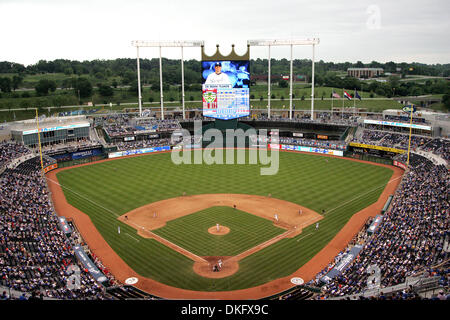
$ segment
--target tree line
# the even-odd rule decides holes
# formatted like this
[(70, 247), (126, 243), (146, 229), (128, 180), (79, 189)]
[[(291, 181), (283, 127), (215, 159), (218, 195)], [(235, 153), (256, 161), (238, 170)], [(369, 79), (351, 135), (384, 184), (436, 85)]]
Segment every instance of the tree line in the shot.
[[(51, 61), (41, 60), (34, 64), (26, 66), (22, 64), (6, 61), (0, 62), (0, 92), (8, 93), (20, 88), (27, 76), (56, 73), (63, 73), (65, 77), (58, 81), (42, 78), (34, 86), (36, 96), (45, 96), (55, 91), (57, 87), (68, 89), (73, 89), (73, 93), (78, 99), (90, 97), (96, 87), (100, 96), (109, 97), (114, 96), (114, 88), (121, 86), (127, 86), (129, 91), (137, 95), (137, 82), (136, 59), (126, 58), (110, 60), (75, 61), (74, 60), (58, 59)], [(400, 96), (414, 96), (426, 94), (444, 94), (446, 102), (450, 93), (450, 85), (447, 80), (439, 79), (427, 79), (421, 82), (401, 81), (408, 75), (414, 75), (450, 77), (450, 64), (397, 63), (393, 62), (380, 63), (375, 61), (365, 64), (360, 61), (355, 63), (345, 62), (341, 63), (327, 62), (320, 60), (315, 63), (315, 85), (337, 88), (356, 89), (387, 97)], [(159, 59), (140, 59), (141, 81), (142, 86), (150, 86), (152, 91), (159, 91)], [(346, 69), (352, 67), (383, 68), (385, 73), (393, 73), (386, 82), (370, 81), (364, 81), (351, 77), (345, 76)], [(184, 61), (185, 89), (194, 91), (201, 90), (201, 62), (196, 60), (192, 59)], [(179, 86), (181, 82), (181, 60), (162, 58), (164, 88), (172, 86)], [(295, 59), (293, 63), (293, 72), (297, 78), (300, 74), (305, 79), (311, 79), (311, 59)], [(271, 76), (289, 75), (290, 61), (286, 59), (271, 59)], [(254, 77), (267, 75), (268, 59), (258, 59), (250, 60), (250, 72)], [(277, 80), (279, 87), (286, 87), (288, 83), (281, 78)], [(21, 95), (29, 95), (27, 92)]]

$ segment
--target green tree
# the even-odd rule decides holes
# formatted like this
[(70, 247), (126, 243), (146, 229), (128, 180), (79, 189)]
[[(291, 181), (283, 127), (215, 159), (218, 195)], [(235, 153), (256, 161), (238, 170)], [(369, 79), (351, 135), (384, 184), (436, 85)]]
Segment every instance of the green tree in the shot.
[(102, 85), (99, 86), (98, 90), (100, 95), (104, 97), (110, 97), (114, 95), (114, 91), (110, 86), (102, 84)]
[(46, 79), (42, 79), (38, 81), (38, 82), (35, 86), (35, 90), (37, 95), (39, 96), (48, 95), (49, 93), (50, 92), (54, 92), (56, 89), (56, 82), (52, 80)]
[(18, 89), (20, 85), (21, 85), (23, 81), (23, 77), (18, 75), (14, 75), (12, 79), (12, 86), (13, 90), (14, 90)]
[(448, 110), (450, 110), (450, 94), (448, 93), (446, 94), (444, 94), (442, 98), (442, 103), (443, 103), (445, 108)]
[(278, 82), (279, 87), (282, 88), (287, 88), (288, 86), (288, 82), (286, 80), (282, 79)]
[(11, 92), (12, 82), (11, 84), (11, 79), (8, 77), (0, 77), (0, 90), (3, 92)]
[(87, 78), (83, 77), (79, 77), (75, 81), (74, 86), (75, 94), (78, 95), (79, 93), (80, 98), (86, 98), (91, 96), (93, 91), (93, 87), (91, 83)]

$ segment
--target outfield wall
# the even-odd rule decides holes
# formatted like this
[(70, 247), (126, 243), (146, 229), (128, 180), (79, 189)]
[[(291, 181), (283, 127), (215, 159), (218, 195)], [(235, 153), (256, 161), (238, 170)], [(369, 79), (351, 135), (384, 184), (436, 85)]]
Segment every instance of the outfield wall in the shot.
[(144, 154), (148, 153), (165, 151), (169, 151), (171, 150), (171, 146), (161, 146), (159, 147), (155, 147), (136, 149), (123, 151), (113, 152), (108, 154), (108, 158), (115, 158), (132, 155)]

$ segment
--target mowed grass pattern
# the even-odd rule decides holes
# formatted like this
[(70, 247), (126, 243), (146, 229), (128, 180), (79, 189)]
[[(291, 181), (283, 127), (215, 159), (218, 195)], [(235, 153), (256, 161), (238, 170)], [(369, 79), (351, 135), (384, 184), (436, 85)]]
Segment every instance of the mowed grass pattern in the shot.
[[(272, 221), (239, 210), (224, 206), (218, 206), (209, 208), (168, 222), (166, 226), (153, 231), (153, 232), (162, 237), (199, 256), (233, 256), (243, 252), (280, 234), (287, 230), (274, 226)], [(230, 233), (223, 235), (215, 235), (208, 232), (209, 227), (216, 227), (217, 222), (218, 224), (230, 228)]]
[[(271, 176), (260, 176), (260, 168), (265, 165), (173, 165), (169, 152), (122, 159), (66, 170), (56, 174), (69, 203), (89, 215), (99, 232), (126, 263), (142, 276), (149, 277), (169, 285), (186, 289), (208, 291), (233, 290), (256, 286), (277, 278), (286, 276), (298, 269), (326, 245), (354, 214), (377, 200), (393, 172), (391, 169), (343, 159), (288, 152), (279, 152), (280, 162), (278, 174)], [(220, 193), (234, 193), (267, 195), (299, 204), (321, 213), (322, 209), (327, 212), (317, 232), (312, 225), (295, 238), (282, 240), (240, 261), (239, 271), (230, 277), (219, 279), (202, 278), (193, 272), (191, 260), (154, 240), (140, 238), (134, 229), (118, 221), (117, 217), (133, 209), (155, 201), (181, 196), (184, 192), (191, 194)], [(117, 233), (117, 226), (121, 226), (121, 235)]]

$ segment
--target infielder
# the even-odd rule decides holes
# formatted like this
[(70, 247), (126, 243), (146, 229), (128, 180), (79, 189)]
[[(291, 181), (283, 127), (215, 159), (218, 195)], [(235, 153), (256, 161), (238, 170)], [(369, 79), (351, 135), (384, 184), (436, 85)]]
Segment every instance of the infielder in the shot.
[(276, 213), (274, 216), (276, 221), (278, 222), (278, 215)]

